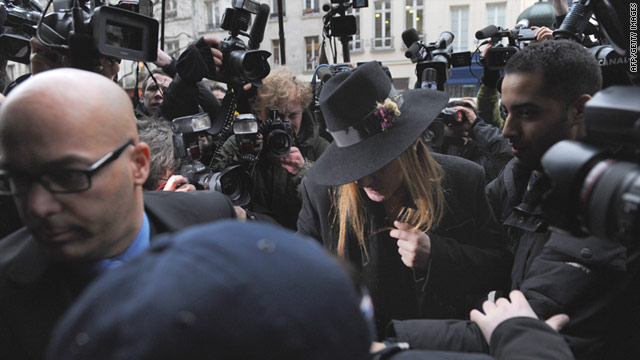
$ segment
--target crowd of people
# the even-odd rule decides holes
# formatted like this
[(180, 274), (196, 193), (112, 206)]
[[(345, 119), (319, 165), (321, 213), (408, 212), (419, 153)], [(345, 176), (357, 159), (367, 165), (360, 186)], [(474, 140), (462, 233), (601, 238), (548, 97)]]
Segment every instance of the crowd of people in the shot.
[[(571, 40), (551, 40), (549, 28), (540, 27), (537, 39), (510, 58), (499, 81), (497, 73), (486, 71), (478, 99), (451, 100), (445, 92), (428, 89), (395, 90), (388, 70), (374, 61), (332, 76), (323, 86), (318, 99), (322, 120), (312, 110), (312, 87), (283, 67), (272, 70), (260, 87), (225, 88), (206, 79), (225, 65), (216, 38), (199, 39), (176, 60), (159, 50), (156, 67), (142, 83), (142, 97), (136, 104), (113, 80), (118, 64), (102, 57), (94, 72), (75, 69), (46, 55), (50, 50), (34, 39), (32, 43), (32, 75), (13, 85), (0, 103), (0, 359), (556, 359), (635, 359), (640, 338), (640, 249), (632, 245), (594, 237), (577, 238), (552, 228), (542, 210), (542, 199), (552, 185), (541, 165), (541, 158), (552, 145), (563, 140), (581, 140), (585, 135), (585, 105), (603, 85), (599, 64), (591, 53)], [(202, 190), (181, 170), (185, 164), (175, 153), (171, 119), (206, 112), (212, 121), (229, 97), (246, 99), (242, 105), (261, 128), (276, 116), (290, 125), (290, 145), (284, 154), (264, 154), (262, 134), (248, 152), (239, 134), (229, 136), (206, 160), (213, 173), (239, 164), (250, 175), (250, 204), (236, 204), (221, 192)], [(461, 114), (460, 121), (445, 127), (445, 143), (433, 147), (425, 133), (446, 106)], [(197, 141), (204, 153), (212, 144), (205, 134)], [(191, 67), (194, 59), (210, 66)]]

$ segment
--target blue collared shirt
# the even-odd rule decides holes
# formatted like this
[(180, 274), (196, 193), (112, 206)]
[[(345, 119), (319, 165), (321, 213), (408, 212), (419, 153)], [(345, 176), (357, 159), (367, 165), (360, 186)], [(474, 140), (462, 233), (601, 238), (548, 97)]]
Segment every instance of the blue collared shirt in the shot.
[(150, 227), (148, 218), (145, 212), (143, 215), (143, 222), (139, 232), (134, 240), (124, 253), (112, 258), (99, 261), (91, 266), (93, 274), (97, 276), (103, 273), (104, 271), (115, 268), (139, 254), (145, 251), (150, 245)]

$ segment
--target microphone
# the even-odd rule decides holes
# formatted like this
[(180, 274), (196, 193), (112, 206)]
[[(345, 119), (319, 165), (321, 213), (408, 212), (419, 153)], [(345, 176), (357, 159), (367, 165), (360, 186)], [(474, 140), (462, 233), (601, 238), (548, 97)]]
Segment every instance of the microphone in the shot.
[(483, 39), (487, 38), (492, 37), (498, 34), (499, 30), (499, 28), (494, 25), (489, 25), (482, 29), (477, 31), (475, 34), (476, 39), (480, 40)]
[(418, 34), (415, 28), (410, 28), (403, 31), (402, 36), (403, 41), (408, 50), (405, 53), (405, 57), (411, 59), (414, 63), (423, 58), (424, 54), (422, 53), (423, 47)]
[(321, 81), (322, 83), (326, 83), (333, 75), (331, 69), (327, 66), (322, 66), (318, 68), (317, 72), (317, 76)]
[(419, 35), (416, 29), (414, 28), (409, 28), (402, 32), (402, 39), (406, 47), (409, 48), (416, 42), (420, 40)]
[(259, 8), (252, 27), (250, 32), (249, 49), (258, 49), (264, 37), (265, 30), (268, 20), (270, 12), (270, 8), (268, 4), (262, 3)]

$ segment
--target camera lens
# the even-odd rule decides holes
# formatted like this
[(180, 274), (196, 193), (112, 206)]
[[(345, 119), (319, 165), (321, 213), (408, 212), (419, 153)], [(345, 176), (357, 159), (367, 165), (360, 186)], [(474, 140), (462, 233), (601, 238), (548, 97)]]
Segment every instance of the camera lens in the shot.
[(256, 50), (258, 51), (247, 51), (244, 55), (242, 61), (242, 72), (246, 80), (253, 81), (260, 80), (264, 78), (268, 75), (270, 71), (270, 67), (267, 58), (269, 57), (269, 53), (264, 51)]
[(233, 173), (229, 173), (228, 175), (220, 178), (220, 192), (226, 195), (233, 201), (237, 200), (240, 197), (242, 180), (237, 175)]
[(266, 142), (266, 146), (270, 154), (276, 157), (285, 157), (289, 154), (291, 146), (292, 140), (290, 135), (284, 130), (279, 129), (275, 129), (268, 133)]

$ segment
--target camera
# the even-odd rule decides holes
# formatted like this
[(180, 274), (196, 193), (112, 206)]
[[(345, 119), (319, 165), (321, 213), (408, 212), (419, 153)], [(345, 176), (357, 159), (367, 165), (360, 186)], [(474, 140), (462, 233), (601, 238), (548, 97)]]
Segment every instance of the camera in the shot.
[(463, 111), (452, 109), (454, 108), (444, 108), (436, 118), (435, 121), (440, 121), (447, 126), (460, 125), (468, 121), (467, 117)]
[[(640, 83), (640, 77), (635, 73), (631, 73), (629, 65), (630, 61), (629, 52), (622, 48), (627, 44), (638, 42), (623, 34), (633, 33), (621, 28), (617, 15), (628, 9), (624, 7), (624, 1), (614, 5), (604, 1), (588, 1), (582, 0), (574, 2), (569, 12), (558, 29), (553, 32), (554, 39), (570, 39), (576, 41), (589, 49), (600, 65), (603, 79), (603, 88), (613, 85), (630, 85)], [(594, 13), (598, 22), (597, 26), (590, 22)]]
[(453, 33), (446, 31), (442, 32), (436, 41), (426, 45), (421, 41), (417, 32), (414, 28), (409, 28), (402, 33), (402, 38), (407, 50), (404, 57), (410, 58), (412, 62), (417, 63), (416, 68), (416, 74), (418, 77), (418, 82), (415, 87), (431, 88), (444, 91), (444, 85), (450, 74), (450, 67), (470, 66), (471, 62), (471, 54), (469, 51), (453, 53), (452, 43), (454, 39)]
[(15, 0), (0, 0), (0, 54), (9, 60), (25, 64), (29, 64), (30, 54), (30, 38), (36, 34), (36, 25), (41, 17), (42, 9), (38, 2), (34, 0), (23, 0), (19, 1)]
[[(254, 115), (250, 114), (244, 114), (236, 115), (233, 124), (233, 130), (235, 137), (241, 156), (241, 160), (249, 162), (258, 160), (264, 154), (279, 158), (286, 157), (289, 153), (294, 140), (294, 130), (292, 124), (288, 121), (282, 120), (276, 109), (269, 112), (269, 118), (263, 122), (259, 124)], [(258, 134), (262, 135), (262, 143), (260, 144), (258, 140)]]
[(283, 120), (281, 118), (276, 110), (272, 110), (268, 119), (261, 124), (260, 123), (259, 131), (263, 136), (263, 147), (267, 154), (272, 156), (282, 158), (288, 156), (294, 139), (294, 130), (292, 125), (289, 121)]
[[(487, 52), (483, 60), (485, 63), (484, 65), (490, 70), (501, 70), (506, 64), (509, 59), (519, 50), (528, 44), (532, 40), (536, 39), (537, 29), (533, 29), (529, 28), (529, 20), (523, 19), (512, 29), (503, 29), (494, 25), (490, 25), (476, 32), (475, 37), (479, 40), (490, 38), (487, 42), (493, 45)], [(501, 45), (501, 40), (506, 37), (508, 40), (508, 46)]]
[(251, 161), (252, 158), (260, 152), (260, 146), (258, 143), (258, 122), (253, 114), (238, 114), (233, 121), (233, 130), (238, 148), (243, 159), (241, 160), (247, 160)]
[[(221, 21), (221, 28), (229, 31), (230, 36), (223, 40), (217, 47), (223, 54), (222, 75), (217, 80), (228, 83), (233, 87), (240, 87), (247, 82), (257, 86), (262, 86), (262, 80), (270, 73), (270, 67), (267, 59), (271, 56), (270, 52), (258, 49), (263, 39), (265, 28), (269, 17), (270, 7), (266, 4), (261, 4), (251, 0), (233, 0), (231, 8), (226, 9)], [(250, 33), (246, 33), (251, 21), (251, 14), (257, 14)], [(238, 35), (249, 37), (249, 47), (240, 39)]]
[(551, 179), (553, 187), (545, 196), (543, 202), (543, 211), (552, 225), (578, 236), (592, 235), (603, 238), (632, 243), (640, 238), (640, 106), (637, 101), (640, 96), (640, 88), (635, 87), (613, 86), (599, 92), (586, 104), (585, 121), (587, 135), (584, 142), (562, 141), (551, 147), (540, 160), (545, 172)]
[(179, 173), (198, 189), (203, 190), (213, 190), (221, 192), (230, 198), (233, 204), (239, 206), (246, 206), (250, 201), (251, 182), (249, 174), (239, 165), (229, 167), (220, 172), (214, 172), (202, 162), (205, 152), (202, 148), (201, 137), (209, 135), (207, 131), (211, 128), (211, 121), (207, 113), (193, 115), (177, 118), (172, 120), (173, 143), (175, 155), (182, 160), (183, 164)]
[(157, 57), (157, 41), (159, 24), (155, 19), (129, 10), (136, 8), (131, 6), (132, 1), (121, 1), (115, 6), (101, 5), (102, 1), (98, 0), (69, 2), (65, 1), (57, 1), (53, 12), (47, 13), (49, 4), (44, 10), (46, 14), (36, 28), (36, 36), (44, 45), (61, 55), (69, 55), (73, 67), (82, 69), (91, 70), (97, 65), (100, 56), (115, 59), (124, 59), (136, 61), (155, 61)]
[[(476, 39), (481, 40), (490, 37), (489, 43), (493, 45), (487, 52), (484, 60), (488, 69), (493, 70), (500, 70), (505, 66), (510, 57), (514, 55), (517, 51), (528, 44), (529, 41), (536, 39), (536, 30), (528, 28), (528, 20), (523, 19), (512, 29), (504, 29), (491, 25), (475, 33)], [(503, 37), (508, 38), (509, 45), (505, 46), (500, 43)]]

